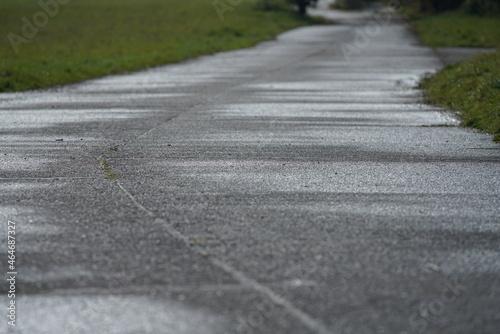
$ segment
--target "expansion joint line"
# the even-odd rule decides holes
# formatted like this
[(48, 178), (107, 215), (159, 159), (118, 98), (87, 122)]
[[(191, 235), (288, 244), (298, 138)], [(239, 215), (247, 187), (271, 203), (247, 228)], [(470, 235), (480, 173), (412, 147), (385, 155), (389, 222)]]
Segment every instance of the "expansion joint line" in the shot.
[(277, 294), (268, 287), (261, 284), (223, 261), (216, 258), (200, 246), (192, 244), (187, 236), (180, 232), (168, 222), (164, 219), (160, 218), (140, 203), (135, 198), (130, 192), (126, 190), (120, 182), (116, 181), (117, 185), (126, 196), (142, 211), (151, 218), (154, 219), (154, 222), (163, 226), (169, 234), (181, 241), (190, 249), (194, 250), (198, 254), (206, 259), (214, 265), (230, 275), (243, 286), (249, 287), (271, 300), (273, 303), (282, 307), (291, 315), (302, 323), (306, 327), (318, 334), (333, 334), (323, 323), (318, 320), (313, 318), (309, 315), (295, 306), (289, 301)]

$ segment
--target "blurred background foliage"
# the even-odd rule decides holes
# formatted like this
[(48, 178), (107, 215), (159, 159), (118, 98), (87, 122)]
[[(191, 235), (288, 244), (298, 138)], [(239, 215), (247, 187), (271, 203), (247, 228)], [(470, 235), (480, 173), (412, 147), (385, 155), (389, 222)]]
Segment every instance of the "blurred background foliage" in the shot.
[(350, 10), (356, 10), (364, 8), (365, 6), (371, 2), (380, 2), (376, 0), (336, 0), (336, 1), (332, 3), (330, 7), (333, 9)]
[(271, 10), (290, 10), (294, 6), (300, 14), (305, 15), (307, 7), (311, 6), (315, 6), (317, 4), (317, 0), (258, 0), (256, 4), (256, 8), (262, 10), (270, 11)]
[[(385, 1), (367, 0), (336, 0), (331, 7), (335, 9), (344, 9), (346, 10), (361, 9), (371, 2), (383, 2), (387, 5), (390, 5), (398, 7), (402, 4), (407, 7), (409, 7), (418, 12), (422, 13), (433, 14), (452, 10), (463, 9), (466, 13), (484, 16), (492, 16), (500, 14), (500, 0), (389, 0)], [(281, 0), (273, 0), (277, 2)]]
[(475, 15), (488, 16), (495, 16), (500, 15), (500, 0), (416, 0), (413, 1), (405, 0), (406, 6), (410, 7), (420, 12), (427, 13), (436, 13), (459, 9), (463, 9), (467, 13)]

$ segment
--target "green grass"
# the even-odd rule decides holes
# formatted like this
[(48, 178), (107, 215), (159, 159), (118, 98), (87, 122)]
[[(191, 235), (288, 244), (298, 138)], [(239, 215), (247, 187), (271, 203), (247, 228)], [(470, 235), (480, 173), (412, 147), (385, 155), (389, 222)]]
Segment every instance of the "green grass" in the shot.
[(37, 0), (1, 0), (0, 5), (0, 92), (43, 88), (121, 72), (132, 71), (157, 65), (175, 62), (205, 54), (251, 46), (262, 40), (271, 39), (281, 32), (299, 26), (312, 23), (312, 19), (304, 18), (291, 12), (259, 11), (254, 10), (255, 0), (245, 0), (232, 11), (226, 13), (222, 22), (209, 0), (73, 0), (65, 5), (61, 5), (59, 13), (50, 20), (28, 44), (19, 44), (19, 52), (15, 53), (6, 35), (12, 32), (22, 37), (23, 17), (32, 20), (34, 14), (41, 10)]
[(112, 181), (116, 181), (115, 182), (119, 179), (117, 175), (114, 173), (111, 167), (111, 166), (107, 160), (101, 159), (99, 162), (102, 168), (102, 170), (106, 178)]
[(494, 134), (494, 141), (500, 142), (500, 52), (479, 56), (458, 64), (450, 66), (432, 77), (424, 81), (421, 85), (426, 91), (428, 101), (434, 104), (445, 106), (452, 109), (463, 111), (460, 115), (463, 121), (462, 125), (473, 127)]
[[(428, 102), (434, 104), (444, 106), (453, 110), (458, 110), (462, 121), (462, 125), (476, 128), (494, 135), (493, 140), (500, 141), (500, 52), (476, 57), (455, 65), (449, 66), (420, 84), (425, 91)], [(407, 11), (415, 26), (420, 38), (424, 45), (435, 47), (500, 47), (500, 17), (483, 17), (470, 15), (460, 11), (448, 12), (436, 15), (420, 14), (411, 11)]]
[(500, 17), (482, 17), (467, 14), (461, 11), (453, 11), (435, 15), (425, 15), (412, 13), (410, 14), (422, 42), (426, 45), (433, 47), (443, 46), (452, 47), (500, 47)]

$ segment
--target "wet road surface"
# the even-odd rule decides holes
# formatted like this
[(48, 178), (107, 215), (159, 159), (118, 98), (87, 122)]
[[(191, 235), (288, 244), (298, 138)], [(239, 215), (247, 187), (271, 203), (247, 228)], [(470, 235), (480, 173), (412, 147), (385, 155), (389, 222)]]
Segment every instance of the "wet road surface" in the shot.
[[(17, 316), (15, 330), (2, 319), (0, 332), (27, 333), (424, 333), (497, 333), (500, 326), (500, 168), (500, 150), (487, 136), (458, 127), (456, 119), (445, 111), (422, 103), (421, 93), (415, 88), (421, 77), (443, 66), (433, 50), (421, 46), (403, 21), (391, 15), (375, 18), (373, 14), (355, 13), (336, 17), (338, 25), (300, 28), (251, 49), (228, 52), (132, 74), (114, 76), (37, 92), (0, 94), (0, 217), (6, 237), (8, 219), (16, 224)], [(6, 316), (8, 284), (1, 285), (0, 304)], [(7, 273), (7, 242), (1, 244), (2, 270)], [(362, 32), (371, 36), (363, 43)]]

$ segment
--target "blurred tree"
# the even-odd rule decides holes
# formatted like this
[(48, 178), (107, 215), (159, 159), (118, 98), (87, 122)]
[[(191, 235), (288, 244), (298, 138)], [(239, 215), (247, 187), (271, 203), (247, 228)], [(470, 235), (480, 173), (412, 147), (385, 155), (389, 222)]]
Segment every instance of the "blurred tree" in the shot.
[(364, 4), (364, 0), (336, 0), (334, 4), (333, 2), (332, 8), (347, 10), (355, 9), (359, 9), (363, 8)]
[(306, 14), (306, 10), (308, 6), (312, 6), (316, 5), (317, 1), (318, 0), (288, 0), (288, 2), (297, 6), (298, 10), (298, 11), (301, 15), (305, 15)]
[(456, 9), (460, 7), (464, 1), (465, 0), (433, 0), (433, 5), (435, 10), (439, 12)]
[(464, 2), (464, 0), (421, 0), (417, 1), (417, 5), (420, 11), (425, 12), (441, 12), (449, 10), (453, 10), (459, 8)]
[(500, 15), (500, 0), (465, 0), (464, 6), (467, 11), (472, 14), (480, 15), (484, 16), (491, 15)]
[(298, 11), (301, 15), (305, 15), (308, 6), (314, 6), (318, 0), (260, 0), (256, 2), (256, 8), (263, 10), (286, 10), (290, 8), (290, 5), (297, 7)]

